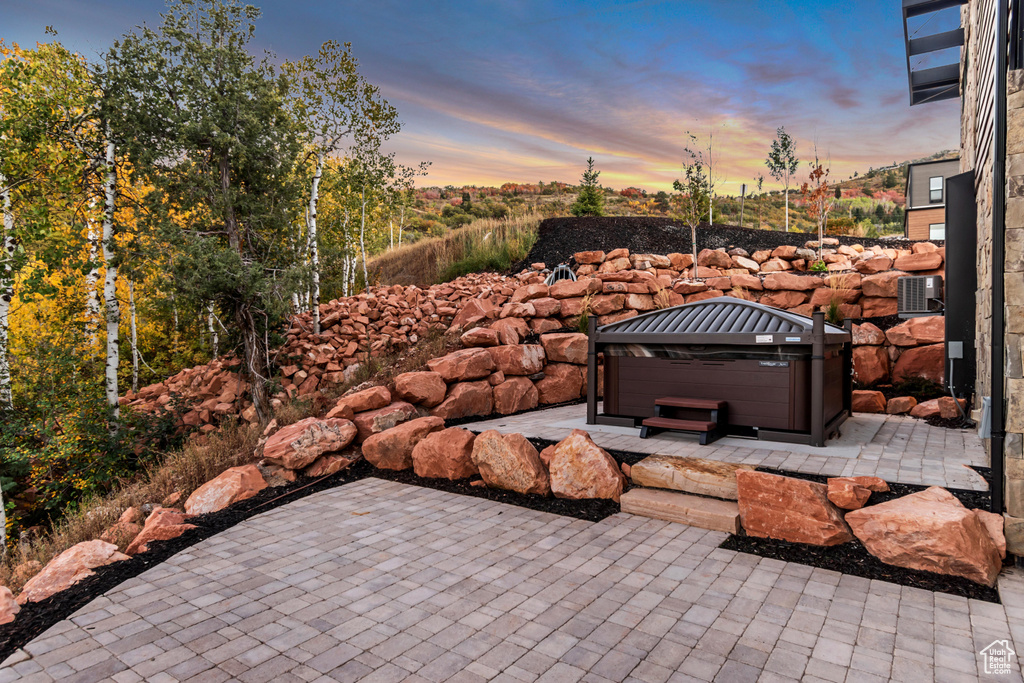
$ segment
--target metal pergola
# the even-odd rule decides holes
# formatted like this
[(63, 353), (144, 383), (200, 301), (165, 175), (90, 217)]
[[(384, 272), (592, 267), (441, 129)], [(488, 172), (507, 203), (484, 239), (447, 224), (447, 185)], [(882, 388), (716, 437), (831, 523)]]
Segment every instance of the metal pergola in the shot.
[(953, 63), (915, 70), (911, 66), (911, 58), (926, 55), (950, 48), (964, 46), (964, 31), (962, 27), (952, 30), (918, 36), (910, 34), (908, 21), (912, 18), (967, 4), (967, 0), (902, 0), (902, 11), (910, 101), (911, 106), (923, 103), (955, 98), (959, 96), (960, 82), (960, 67), (959, 58)]

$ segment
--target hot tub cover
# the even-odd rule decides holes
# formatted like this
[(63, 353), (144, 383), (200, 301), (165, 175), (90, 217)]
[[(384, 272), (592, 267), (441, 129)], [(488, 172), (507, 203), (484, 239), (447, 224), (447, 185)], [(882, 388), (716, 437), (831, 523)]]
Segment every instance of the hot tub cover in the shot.
[[(718, 297), (651, 312), (599, 327), (595, 341), (598, 344), (718, 344), (743, 345), (812, 345), (813, 318), (761, 304), (731, 297)], [(825, 343), (829, 345), (848, 343), (851, 336), (845, 329), (825, 323)]]

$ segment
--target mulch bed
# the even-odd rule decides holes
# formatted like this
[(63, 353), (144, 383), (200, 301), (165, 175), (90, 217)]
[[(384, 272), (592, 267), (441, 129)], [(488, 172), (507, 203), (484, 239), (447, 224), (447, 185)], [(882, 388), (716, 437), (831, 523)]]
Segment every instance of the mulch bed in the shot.
[[(546, 219), (540, 225), (537, 241), (527, 257), (512, 267), (511, 272), (518, 272), (536, 262), (543, 262), (549, 267), (567, 262), (576, 253), (582, 251), (609, 251), (619, 248), (627, 248), (632, 253), (690, 253), (690, 228), (678, 221), (666, 218), (609, 216), (611, 217), (562, 217)], [(704, 225), (697, 228), (697, 250), (740, 247), (751, 253), (784, 245), (802, 247), (808, 241), (817, 239), (816, 234), (752, 229), (723, 224)], [(877, 244), (893, 248), (908, 248), (909, 242), (903, 239), (877, 239), (828, 235), (837, 238), (841, 244), (872, 246)]]

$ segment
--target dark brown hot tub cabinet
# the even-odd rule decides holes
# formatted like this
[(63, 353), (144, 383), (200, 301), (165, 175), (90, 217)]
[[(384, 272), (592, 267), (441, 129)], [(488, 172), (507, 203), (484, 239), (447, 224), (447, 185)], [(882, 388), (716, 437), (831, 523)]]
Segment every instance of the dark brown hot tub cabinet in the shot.
[[(590, 318), (588, 373), (588, 424), (635, 426), (655, 414), (655, 400), (666, 397), (715, 400), (728, 402), (726, 434), (769, 440), (823, 446), (850, 414), (852, 383), (852, 350), (850, 329), (827, 324), (821, 311), (810, 317), (731, 297), (720, 297), (654, 311), (600, 327)], [(603, 413), (597, 414), (597, 354), (604, 356), (604, 388)]]

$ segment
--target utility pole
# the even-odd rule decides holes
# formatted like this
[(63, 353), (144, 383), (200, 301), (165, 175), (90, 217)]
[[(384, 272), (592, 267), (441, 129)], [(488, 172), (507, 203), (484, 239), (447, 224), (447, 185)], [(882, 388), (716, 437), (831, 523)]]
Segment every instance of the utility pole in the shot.
[(741, 186), (741, 206), (740, 225), (741, 229), (743, 226), (744, 204), (745, 194), (747, 186), (744, 182)]

